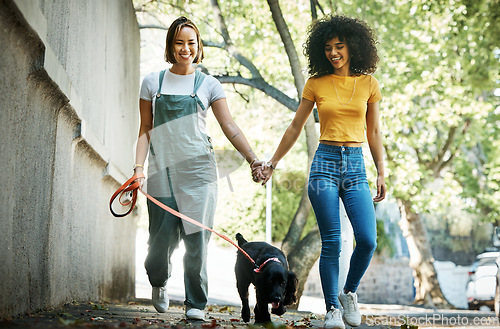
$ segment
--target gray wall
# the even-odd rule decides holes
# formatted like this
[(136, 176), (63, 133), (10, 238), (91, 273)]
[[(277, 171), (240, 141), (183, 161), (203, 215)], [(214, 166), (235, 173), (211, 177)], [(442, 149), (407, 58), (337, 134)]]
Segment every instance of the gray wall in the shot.
[(139, 32), (131, 0), (1, 0), (0, 6), (0, 152), (2, 173), (0, 198), (0, 317), (19, 314), (58, 305), (73, 300), (122, 300), (134, 296), (135, 240), (135, 213), (123, 219), (112, 218), (108, 209), (109, 198), (124, 180), (132, 174), (133, 146), (138, 130)]

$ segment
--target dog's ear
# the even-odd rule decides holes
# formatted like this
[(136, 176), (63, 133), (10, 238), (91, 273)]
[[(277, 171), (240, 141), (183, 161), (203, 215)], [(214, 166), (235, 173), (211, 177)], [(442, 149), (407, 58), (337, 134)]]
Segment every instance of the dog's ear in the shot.
[(247, 243), (247, 239), (246, 241), (243, 236), (241, 235), (243, 234), (237, 233), (236, 236), (237, 242), (238, 240), (238, 245), (241, 247), (245, 244)]
[(294, 304), (297, 300), (296, 293), (298, 284), (298, 280), (297, 277), (294, 272), (290, 271), (288, 271), (288, 276), (284, 299), (283, 304), (286, 305), (290, 305)]

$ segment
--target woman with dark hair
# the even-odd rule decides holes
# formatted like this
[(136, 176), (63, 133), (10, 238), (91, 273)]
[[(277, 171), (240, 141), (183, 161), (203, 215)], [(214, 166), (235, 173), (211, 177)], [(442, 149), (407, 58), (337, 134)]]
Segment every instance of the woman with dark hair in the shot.
[[(311, 167), (308, 185), (308, 194), (315, 213), (322, 241), (320, 261), (320, 274), (327, 312), (324, 326), (330, 328), (345, 328), (344, 322), (352, 326), (358, 326), (362, 319), (358, 309), (356, 290), (376, 248), (376, 221), (373, 203), (385, 199), (386, 188), (384, 178), (383, 150), (379, 122), (379, 102), (381, 98), (378, 81), (371, 74), (375, 71), (378, 59), (375, 36), (370, 27), (362, 21), (344, 16), (332, 16), (317, 21), (310, 29), (305, 48), (310, 76), (304, 87), (301, 102), (292, 121), (270, 161), (260, 169), (255, 169), (254, 173), (262, 172), (266, 177), (264, 183), (269, 179), (277, 164), (294, 145), (316, 103), (318, 109), (320, 126), (320, 142)], [(341, 233), (339, 209), (339, 197), (341, 198), (354, 231), (356, 246), (352, 255), (347, 279), (342, 292), (338, 293), (339, 260), (341, 245)], [(362, 151), (362, 144), (366, 138), (378, 173), (376, 181), (377, 195), (372, 199), (366, 175)], [(344, 311), (342, 316), (339, 305), (339, 299)]]
[[(148, 180), (140, 179), (148, 193), (166, 205), (212, 228), (217, 198), (217, 176), (215, 159), (210, 137), (206, 133), (206, 116), (210, 106), (225, 135), (251, 166), (261, 165), (230, 113), (220, 81), (195, 69), (193, 65), (201, 62), (204, 58), (200, 34), (195, 24), (185, 17), (179, 17), (169, 27), (166, 38), (165, 61), (173, 65), (168, 69), (148, 74), (143, 80), (140, 93), (140, 128), (136, 151), (135, 174), (143, 173), (145, 160), (148, 155)], [(171, 256), (182, 238), (186, 251), (184, 257), (184, 273), (186, 318), (203, 320), (208, 291), (206, 259), (210, 233), (167, 212), (148, 200), (149, 226), (149, 247), (145, 265), (152, 288), (152, 302), (158, 312), (166, 312), (169, 305), (166, 284), (171, 272)]]

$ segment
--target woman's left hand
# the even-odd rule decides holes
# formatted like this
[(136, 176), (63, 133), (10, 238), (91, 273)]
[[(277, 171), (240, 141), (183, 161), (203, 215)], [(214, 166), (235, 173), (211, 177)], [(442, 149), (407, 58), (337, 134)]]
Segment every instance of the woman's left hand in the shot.
[(378, 202), (382, 201), (385, 197), (386, 191), (385, 179), (384, 176), (382, 176), (378, 175), (377, 178), (376, 182), (377, 186), (377, 194), (373, 199), (374, 202)]

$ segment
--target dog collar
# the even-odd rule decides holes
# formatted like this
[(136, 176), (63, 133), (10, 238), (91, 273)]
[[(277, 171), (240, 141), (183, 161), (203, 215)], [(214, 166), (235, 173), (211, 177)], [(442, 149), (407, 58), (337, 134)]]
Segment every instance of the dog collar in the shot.
[(278, 258), (274, 257), (275, 258), (270, 258), (268, 259), (257, 268), (253, 270), (257, 273), (260, 273), (262, 269), (268, 262), (273, 261), (281, 263), (281, 262)]

